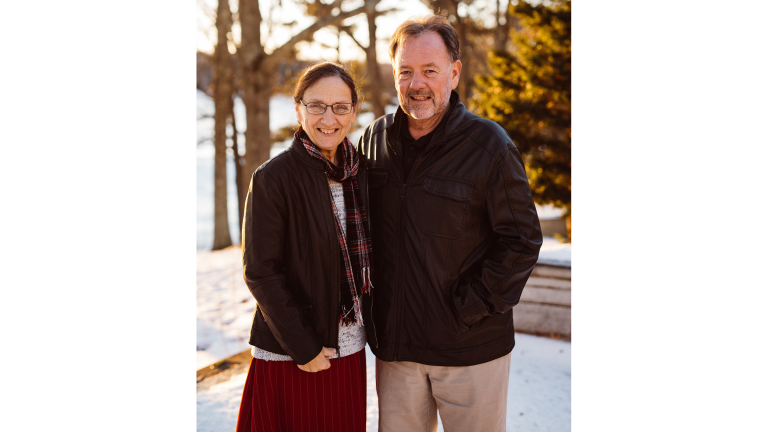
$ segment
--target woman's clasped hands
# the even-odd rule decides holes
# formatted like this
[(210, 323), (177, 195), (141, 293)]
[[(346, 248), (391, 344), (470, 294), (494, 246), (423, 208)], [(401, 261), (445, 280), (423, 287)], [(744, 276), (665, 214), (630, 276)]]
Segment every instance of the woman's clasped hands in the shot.
[(331, 365), (329, 359), (336, 354), (336, 349), (333, 348), (323, 347), (320, 353), (312, 360), (308, 363), (303, 365), (298, 365), (299, 369), (306, 372), (318, 372), (324, 370), (329, 369)]

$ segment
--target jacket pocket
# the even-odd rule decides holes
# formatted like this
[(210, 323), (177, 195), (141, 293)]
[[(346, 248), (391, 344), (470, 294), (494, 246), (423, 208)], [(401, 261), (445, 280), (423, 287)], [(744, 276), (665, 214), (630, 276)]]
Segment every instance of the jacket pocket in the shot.
[(302, 317), (308, 325), (312, 325), (313, 321), (313, 306), (310, 304), (306, 305), (304, 305), (300, 306)]
[(448, 301), (450, 297), (450, 291), (454, 285), (452, 280), (448, 285), (432, 283), (429, 279), (425, 279), (422, 283), (423, 290), (425, 290), (421, 313), (423, 317), (422, 327), (423, 327), (422, 337), (424, 346), (438, 351), (449, 351), (454, 349), (456, 340), (459, 335), (458, 326), (455, 319), (455, 315)]
[(458, 237), (462, 231), (473, 188), (471, 184), (455, 180), (428, 175), (423, 184), (424, 197), (421, 203), (419, 218), (419, 225), (424, 233), (449, 238)]
[(254, 315), (252, 321), (252, 329), (254, 329), (271, 334), (271, 330), (268, 325), (261, 309), (257, 302), (257, 304), (254, 310)]

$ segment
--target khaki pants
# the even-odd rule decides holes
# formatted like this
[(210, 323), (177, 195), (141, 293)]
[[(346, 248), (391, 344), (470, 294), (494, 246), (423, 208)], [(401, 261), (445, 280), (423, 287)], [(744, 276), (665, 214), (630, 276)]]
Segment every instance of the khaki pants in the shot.
[(469, 432), (474, 431), (493, 432), (506, 430), (506, 412), (511, 353), (498, 359), (474, 366), (456, 367), (433, 366), (410, 362), (386, 362), (376, 359), (376, 382), (379, 404), (379, 432), (434, 432), (437, 428), (437, 415), (439, 411), (445, 432)]

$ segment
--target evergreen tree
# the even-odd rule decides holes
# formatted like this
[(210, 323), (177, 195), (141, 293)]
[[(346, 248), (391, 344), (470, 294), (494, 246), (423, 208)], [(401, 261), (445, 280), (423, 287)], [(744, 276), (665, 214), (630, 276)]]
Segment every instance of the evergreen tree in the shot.
[(519, 30), (513, 31), (513, 52), (495, 51), (489, 55), (490, 75), (477, 76), (478, 96), (471, 101), (475, 112), (498, 123), (508, 132), (523, 156), (534, 200), (539, 204), (552, 204), (566, 209), (566, 219), (570, 238), (571, 166), (571, 115), (570, 111), (571, 91), (571, 21), (570, 0), (560, 1), (555, 0), (534, 6), (522, 1), (510, 6), (510, 14), (519, 24)]

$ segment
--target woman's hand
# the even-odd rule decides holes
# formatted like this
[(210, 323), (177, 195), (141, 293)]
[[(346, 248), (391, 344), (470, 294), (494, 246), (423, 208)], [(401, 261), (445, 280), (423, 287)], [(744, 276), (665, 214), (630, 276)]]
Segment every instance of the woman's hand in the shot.
[(336, 354), (336, 349), (332, 348), (323, 347), (321, 351), (313, 360), (308, 363), (304, 365), (298, 365), (299, 369), (300, 369), (306, 372), (317, 372), (328, 369), (331, 365), (329, 359), (331, 357)]

